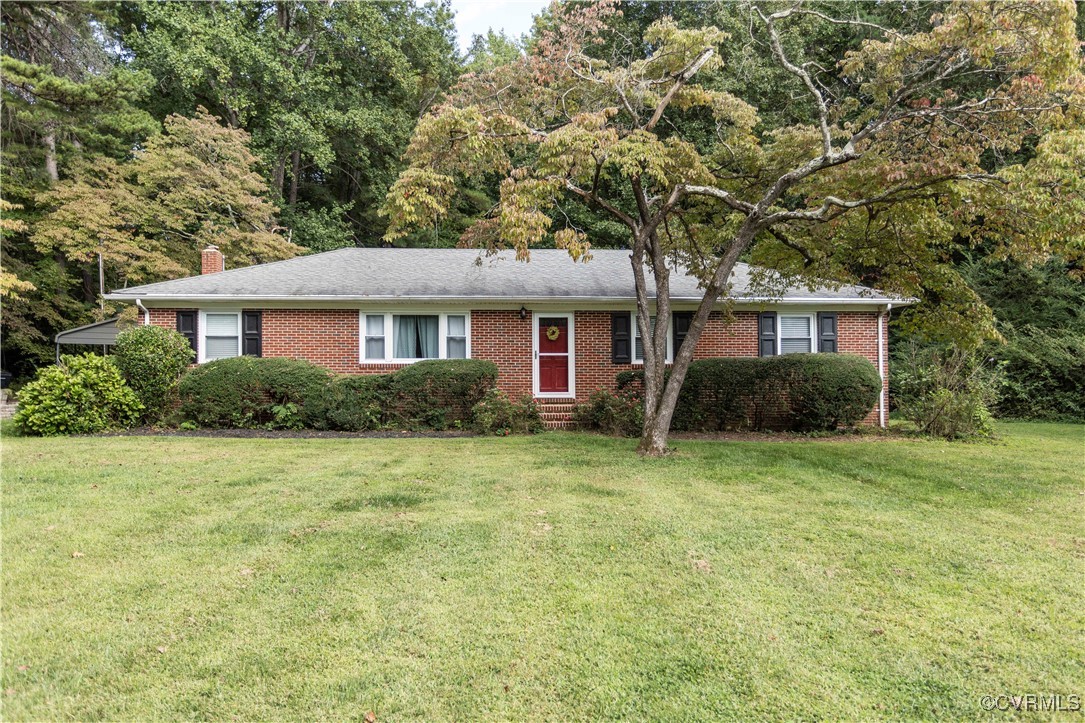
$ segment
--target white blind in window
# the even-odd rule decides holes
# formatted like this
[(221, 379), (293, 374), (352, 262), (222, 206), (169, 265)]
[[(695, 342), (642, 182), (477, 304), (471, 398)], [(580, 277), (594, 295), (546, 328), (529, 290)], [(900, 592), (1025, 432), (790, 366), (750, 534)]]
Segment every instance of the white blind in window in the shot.
[(781, 353), (808, 353), (812, 351), (812, 337), (811, 318), (807, 316), (779, 316), (781, 343)]
[(236, 336), (232, 337), (215, 337), (207, 336), (205, 339), (205, 359), (210, 360), (235, 357), (239, 356), (238, 340)]
[(206, 325), (205, 336), (231, 336), (236, 338), (238, 331), (238, 316), (234, 314), (208, 313), (206, 316)]
[[(639, 324), (636, 317), (634, 316), (631, 322), (634, 330), (635, 338), (635, 354), (634, 358), (637, 360), (643, 360), (644, 356), (644, 351), (643, 340), (640, 334)], [(656, 316), (650, 316), (650, 329), (652, 334), (654, 335), (656, 320)]]

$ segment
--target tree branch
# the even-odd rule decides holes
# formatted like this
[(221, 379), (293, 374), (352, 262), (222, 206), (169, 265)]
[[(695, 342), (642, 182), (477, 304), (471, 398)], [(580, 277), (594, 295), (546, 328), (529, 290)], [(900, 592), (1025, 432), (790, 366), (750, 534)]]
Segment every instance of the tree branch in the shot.
[(644, 126), (644, 130), (652, 130), (662, 117), (663, 114), (676, 93), (683, 86), (699, 71), (715, 52), (713, 48), (709, 47), (702, 51), (693, 62), (675, 76), (675, 82), (658, 104), (648, 123)]

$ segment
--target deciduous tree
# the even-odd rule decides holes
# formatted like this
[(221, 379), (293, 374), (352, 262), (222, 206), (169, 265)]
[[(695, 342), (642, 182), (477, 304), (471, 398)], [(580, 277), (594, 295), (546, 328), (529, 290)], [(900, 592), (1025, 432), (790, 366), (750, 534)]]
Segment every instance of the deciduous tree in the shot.
[[(766, 269), (754, 282), (774, 294), (790, 284), (873, 282), (888, 291), (943, 303), (921, 305), (912, 320), (973, 338), (991, 331), (989, 313), (948, 261), (954, 247), (994, 240), (995, 255), (1040, 259), (1056, 250), (1079, 258), (1084, 255), (1081, 170), (1085, 163), (1081, 58), (1075, 32), (1075, 5), (1069, 1), (949, 2), (904, 31), (829, 5), (748, 3), (741, 37), (711, 26), (683, 27), (667, 16), (645, 30), (642, 44), (622, 43), (612, 30), (619, 11), (615, 3), (554, 4), (527, 56), (489, 71), (464, 76), (446, 101), (420, 121), (408, 150), (410, 165), (385, 198), (390, 240), (447, 212), (460, 184), (500, 173), (502, 198), (496, 212), (469, 229), (462, 241), (491, 250), (512, 246), (521, 260), (544, 241), (569, 250), (573, 259), (590, 259), (590, 241), (562, 210), (578, 204), (626, 229), (638, 301), (637, 323), (645, 343), (645, 422), (639, 451), (651, 455), (665, 454), (671, 417), (694, 348), (739, 259), (747, 256)], [(784, 81), (799, 112), (760, 116), (755, 104), (710, 79), (727, 76), (719, 50), (724, 43), (740, 43)], [(668, 377), (663, 376), (670, 311), (669, 279), (678, 265), (699, 276), (705, 293)], [(810, 27), (846, 29), (855, 42), (841, 47), (830, 65), (804, 56), (793, 38)], [(1036, 143), (1037, 153), (1025, 163), (1013, 160), (1024, 143)]]

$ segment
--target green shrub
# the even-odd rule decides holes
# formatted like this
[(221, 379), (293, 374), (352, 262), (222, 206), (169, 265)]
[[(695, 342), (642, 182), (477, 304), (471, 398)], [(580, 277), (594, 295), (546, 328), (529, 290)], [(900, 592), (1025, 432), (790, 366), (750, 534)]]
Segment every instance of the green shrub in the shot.
[(672, 429), (679, 431), (717, 431), (729, 429), (808, 431), (832, 430), (840, 426), (851, 426), (862, 420), (876, 404), (882, 385), (876, 368), (866, 358), (847, 354), (790, 354), (763, 358), (724, 358), (700, 360), (691, 363), (672, 419)]
[(149, 325), (135, 327), (121, 332), (117, 337), (113, 358), (128, 384), (136, 393), (144, 407), (144, 419), (156, 422), (161, 416), (176, 400), (177, 388), (180, 378), (195, 356), (187, 339), (174, 330)]
[(526, 395), (518, 402), (514, 402), (504, 393), (492, 387), (472, 410), (473, 428), (481, 434), (494, 434), (504, 436), (511, 434), (532, 434), (542, 431), (543, 425), (538, 405), (530, 395)]
[(19, 396), (19, 407), (13, 420), (23, 433), (47, 436), (71, 434), (87, 434), (128, 427), (138, 422), (143, 407), (134, 391), (127, 386), (117, 366), (108, 358), (90, 354), (77, 356), (63, 356), (59, 366), (52, 366), (41, 370), (33, 381), (21, 389)]
[(999, 417), (1077, 422), (1085, 421), (1085, 333), (1072, 329), (1044, 329), (1028, 325), (1016, 329), (1004, 323), (1000, 329), (1007, 340), (1004, 344), (992, 346), (984, 350), (1001, 363), (1005, 378), (1000, 397), (994, 407)]
[(305, 361), (285, 358), (260, 358), (244, 356), (210, 362), (190, 370), (182, 379), (179, 386), (180, 412), (183, 419), (211, 428), (235, 427), (242, 428), (293, 428), (300, 425), (301, 414), (311, 390), (318, 389), (326, 384), (329, 375), (325, 369)]
[(573, 413), (573, 421), (583, 428), (600, 431), (606, 434), (631, 437), (639, 436), (642, 430), (644, 417), (643, 401), (635, 387), (637, 378), (634, 374), (623, 379), (619, 384), (624, 387), (616, 394), (604, 389), (596, 390), (586, 403), (577, 405)]
[(368, 431), (378, 429), (382, 426), (383, 410), (388, 398), (388, 387), (392, 374), (335, 377), (311, 390), (301, 411), (301, 421), (305, 427), (326, 430), (353, 431)]
[(985, 365), (981, 356), (956, 349), (948, 349), (909, 342), (899, 347), (893, 358), (891, 381), (894, 398), (901, 416), (915, 424), (921, 432), (949, 439), (959, 439), (989, 436), (993, 433), (990, 406), (997, 402), (1002, 381), (1001, 369)]
[(317, 429), (351, 431), (366, 431), (389, 427), (415, 429), (447, 429), (451, 427), (464, 427), (473, 423), (475, 407), (496, 384), (497, 368), (493, 363), (479, 360), (429, 360), (406, 366), (392, 374), (344, 376), (323, 379), (319, 383), (305, 386), (304, 400), (299, 409), (299, 421), (303, 426)]
[(494, 363), (482, 360), (457, 359), (453, 360), (428, 360), (406, 366), (391, 375), (387, 389), (387, 404), (384, 422), (410, 428), (442, 429), (470, 423), (473, 408), (496, 384), (498, 369)]

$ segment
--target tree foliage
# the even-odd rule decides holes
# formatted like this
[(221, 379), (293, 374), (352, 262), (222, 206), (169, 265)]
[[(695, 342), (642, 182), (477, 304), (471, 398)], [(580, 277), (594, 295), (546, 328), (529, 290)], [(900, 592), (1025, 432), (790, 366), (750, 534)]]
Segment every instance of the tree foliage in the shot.
[[(523, 260), (531, 247), (551, 242), (582, 261), (590, 258), (588, 235), (562, 210), (572, 205), (624, 227), (638, 293), (638, 324), (645, 340), (645, 423), (642, 452), (662, 454), (675, 402), (696, 342), (738, 259), (747, 255), (767, 270), (754, 280), (768, 294), (794, 283), (871, 282), (890, 292), (939, 303), (920, 304), (910, 322), (971, 340), (994, 332), (988, 311), (950, 262), (955, 249), (991, 242), (999, 258), (1039, 259), (1058, 251), (1076, 260), (1084, 256), (1081, 169), (1085, 167), (1084, 90), (1073, 3), (1065, 1), (922, 4), (906, 30), (815, 3), (747, 3), (733, 10), (744, 22), (730, 33), (710, 24), (683, 25), (669, 15), (653, 20), (634, 44), (616, 28), (622, 13), (614, 3), (552, 4), (527, 55), (488, 71), (464, 76), (443, 103), (420, 120), (406, 154), (411, 163), (385, 198), (389, 240), (448, 211), (459, 185), (500, 175), (500, 206), (466, 232), (462, 242), (492, 250), (511, 246)], [(654, 295), (659, 319), (669, 319), (669, 277), (678, 262), (700, 277), (706, 293), (668, 381), (663, 378), (668, 323), (649, 328), (649, 300)], [(793, 109), (759, 114), (760, 93), (743, 84), (717, 82), (726, 74), (724, 47), (739, 43), (759, 74), (779, 79)], [(826, 59), (824, 50), (809, 53), (803, 38), (824, 36), (835, 28), (848, 29)], [(1017, 153), (1031, 138), (1035, 154)]]
[(104, 157), (72, 168), (72, 176), (38, 197), (37, 202), (47, 213), (39, 222), (31, 239), (39, 251), (87, 263), (100, 253), (111, 267), (118, 269), (120, 283), (139, 283), (185, 275), (198, 266), (201, 249), (215, 243), (233, 264), (240, 266), (288, 258), (302, 250), (287, 240), (275, 220), (276, 208), (263, 196), (267, 189), (256, 169), (257, 160), (248, 149), (246, 132), (225, 127), (201, 108), (193, 119), (173, 115), (166, 119), (163, 133), (150, 139), (130, 162), (120, 163)]
[(296, 243), (319, 250), (356, 243), (376, 243), (382, 230), (374, 211), (399, 169), (399, 159), (416, 119), (459, 72), (450, 12), (444, 4), (417, 5), (405, 0), (378, 3), (358, 2), (131, 3), (114, 24), (121, 42), (133, 55), (132, 65), (153, 76), (157, 93), (150, 107), (159, 119), (203, 105), (233, 128), (249, 131), (254, 152), (264, 160), (269, 184), (291, 222)]

